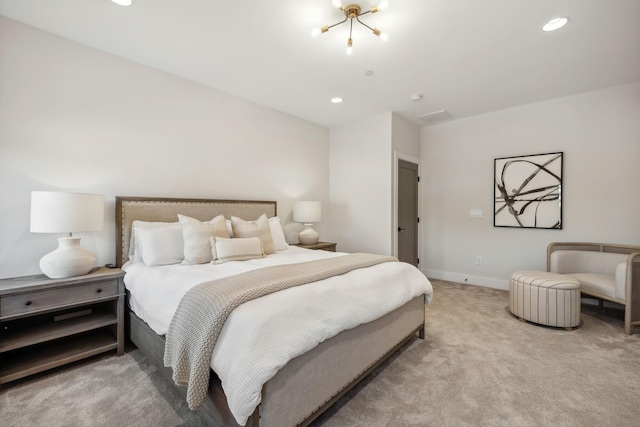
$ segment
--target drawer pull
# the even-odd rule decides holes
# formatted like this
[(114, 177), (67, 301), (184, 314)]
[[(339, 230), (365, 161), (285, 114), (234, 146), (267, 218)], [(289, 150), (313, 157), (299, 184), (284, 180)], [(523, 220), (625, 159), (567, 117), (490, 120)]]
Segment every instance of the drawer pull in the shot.
[(101, 287), (100, 289), (99, 287), (96, 292), (99, 293), (103, 292), (102, 291)]
[(27, 301), (26, 300), (25, 305), (28, 306), (32, 304), (32, 301)]

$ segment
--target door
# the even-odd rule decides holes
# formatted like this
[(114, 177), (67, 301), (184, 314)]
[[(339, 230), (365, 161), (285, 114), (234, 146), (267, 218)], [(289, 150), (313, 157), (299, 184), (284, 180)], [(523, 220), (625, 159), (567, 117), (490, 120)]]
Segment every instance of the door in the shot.
[(398, 164), (398, 260), (417, 266), (418, 264), (418, 217), (418, 165), (399, 159)]

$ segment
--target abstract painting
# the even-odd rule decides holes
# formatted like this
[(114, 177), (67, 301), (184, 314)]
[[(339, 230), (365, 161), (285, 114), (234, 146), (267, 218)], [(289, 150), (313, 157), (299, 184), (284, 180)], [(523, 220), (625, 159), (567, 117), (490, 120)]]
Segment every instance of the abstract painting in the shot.
[(550, 153), (494, 159), (494, 227), (502, 227), (536, 228), (549, 229), (562, 229), (562, 186), (563, 152)]

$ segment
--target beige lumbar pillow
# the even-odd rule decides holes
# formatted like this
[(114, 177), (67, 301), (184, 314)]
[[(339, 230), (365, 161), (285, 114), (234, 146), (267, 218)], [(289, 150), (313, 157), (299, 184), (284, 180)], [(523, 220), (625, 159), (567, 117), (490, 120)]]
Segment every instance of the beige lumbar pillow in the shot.
[(178, 214), (178, 218), (182, 227), (184, 258), (183, 264), (200, 264), (212, 261), (211, 245), (210, 241), (211, 237), (222, 237), (229, 238), (224, 216), (220, 215), (207, 222), (202, 222), (196, 219), (186, 216)]
[(210, 240), (211, 246), (211, 250), (213, 258), (212, 263), (217, 264), (232, 261), (242, 261), (260, 258), (264, 257), (263, 245), (261, 239), (257, 237), (245, 238), (228, 238), (212, 237)]
[(256, 221), (246, 221), (240, 218), (233, 216), (231, 218), (233, 234), (234, 238), (259, 237), (262, 241), (265, 254), (272, 254), (276, 252), (271, 232), (269, 221), (266, 214), (262, 214)]

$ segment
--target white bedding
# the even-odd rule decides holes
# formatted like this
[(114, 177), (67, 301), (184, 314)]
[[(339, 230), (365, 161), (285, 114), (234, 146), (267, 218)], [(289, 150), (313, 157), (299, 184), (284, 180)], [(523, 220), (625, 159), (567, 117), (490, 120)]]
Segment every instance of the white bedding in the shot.
[[(233, 311), (225, 323), (213, 352), (211, 366), (220, 378), (232, 413), (239, 424), (244, 425), (260, 402), (262, 386), (290, 360), (343, 331), (378, 318), (392, 311), (417, 296), (424, 294), (430, 299), (432, 292), (431, 284), (419, 270), (407, 263), (391, 262), (353, 271), (343, 275), (274, 293), (243, 304)], [(122, 268), (126, 271), (125, 284), (131, 295), (130, 303), (132, 310), (160, 335), (166, 334), (173, 315), (182, 297), (191, 287), (208, 280), (232, 275), (262, 267), (340, 256), (345, 254), (322, 251), (313, 251), (293, 246), (261, 259), (233, 262), (223, 264), (175, 265), (148, 267), (141, 263), (128, 263)]]

